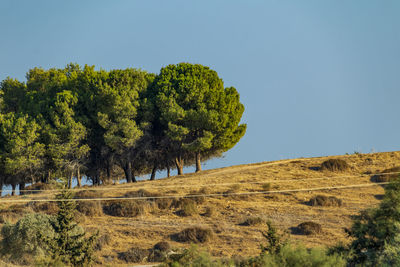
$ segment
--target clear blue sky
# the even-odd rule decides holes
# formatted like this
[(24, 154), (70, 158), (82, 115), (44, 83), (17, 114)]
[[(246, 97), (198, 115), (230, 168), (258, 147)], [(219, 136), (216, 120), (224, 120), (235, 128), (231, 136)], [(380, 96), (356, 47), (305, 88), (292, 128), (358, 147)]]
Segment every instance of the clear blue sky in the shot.
[(327, 1), (206, 0), (198, 1), (179, 0), (113, 1), (88, 0), (82, 1), (0, 0), (0, 81), (8, 76), (24, 80), (27, 70), (34, 67), (63, 67), (70, 62), (93, 65), (105, 69), (134, 67), (157, 73), (165, 65), (182, 62), (200, 63), (216, 70), (227, 86), (236, 87), (246, 108), (242, 121), (248, 124), (248, 130), (244, 138), (222, 159), (215, 159), (207, 163), (205, 167), (209, 168), (288, 158), (318, 156), (360, 152), (400, 150), (400, 1), (337, 0)]

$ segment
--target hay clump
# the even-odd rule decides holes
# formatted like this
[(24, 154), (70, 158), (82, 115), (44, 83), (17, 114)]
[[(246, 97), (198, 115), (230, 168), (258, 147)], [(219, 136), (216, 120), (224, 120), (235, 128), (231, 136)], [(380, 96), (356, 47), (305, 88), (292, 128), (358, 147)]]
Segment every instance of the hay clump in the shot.
[(306, 222), (304, 222), (298, 225), (296, 229), (298, 234), (309, 235), (319, 234), (322, 233), (322, 227), (320, 224), (310, 221)]
[(380, 175), (375, 175), (371, 177), (371, 181), (374, 182), (390, 182), (400, 177), (400, 173), (397, 172), (400, 172), (400, 166), (398, 166), (383, 170)]
[(338, 207), (342, 206), (342, 200), (334, 196), (330, 196), (318, 195), (311, 198), (308, 203), (312, 206), (317, 206), (334, 207)]
[(325, 170), (335, 172), (340, 172), (348, 170), (350, 167), (347, 163), (347, 162), (341, 159), (331, 159), (324, 161), (321, 165), (320, 170)]
[(213, 238), (213, 233), (211, 229), (199, 227), (189, 227), (191, 228), (187, 228), (180, 232), (175, 235), (174, 237), (177, 241), (182, 242), (183, 242), (204, 243), (208, 241)]

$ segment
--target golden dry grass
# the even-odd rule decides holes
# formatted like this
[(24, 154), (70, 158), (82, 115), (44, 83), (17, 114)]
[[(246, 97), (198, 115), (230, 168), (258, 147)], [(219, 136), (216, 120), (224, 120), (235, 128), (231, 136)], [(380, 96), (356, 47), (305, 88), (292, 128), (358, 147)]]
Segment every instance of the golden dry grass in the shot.
[[(315, 188), (364, 184), (373, 184), (370, 177), (383, 170), (400, 165), (400, 152), (384, 152), (386, 153), (361, 154), (327, 157), (294, 159), (235, 166), (205, 171), (195, 174), (190, 174), (152, 181), (144, 181), (133, 184), (110, 185), (94, 188), (102, 191), (102, 197), (121, 197), (128, 193), (142, 189), (157, 196), (173, 196), (175, 204), (182, 196), (204, 194), (211, 195), (196, 203), (199, 212), (191, 216), (179, 216), (177, 206), (167, 204), (165, 208), (157, 204), (156, 199), (150, 199), (143, 213), (135, 217), (126, 218), (104, 215), (92, 217), (87, 216), (81, 224), (92, 233), (99, 230), (101, 234), (110, 236), (112, 240), (97, 253), (99, 265), (112, 264), (114, 266), (125, 263), (118, 259), (118, 254), (132, 247), (151, 248), (160, 241), (168, 241), (172, 247), (187, 247), (188, 244), (175, 241), (171, 237), (189, 227), (201, 227), (213, 230), (213, 239), (201, 245), (215, 256), (227, 256), (238, 255), (247, 256), (259, 254), (259, 244), (265, 242), (260, 231), (265, 229), (264, 225), (242, 226), (241, 223), (249, 217), (257, 217), (270, 221), (283, 231), (287, 231), (292, 240), (303, 242), (307, 246), (330, 246), (340, 242), (349, 243), (343, 228), (351, 226), (352, 221), (351, 217), (361, 210), (378, 204), (380, 195), (384, 194), (384, 189), (380, 186), (344, 189), (337, 189), (280, 193), (264, 193), (268, 191)], [(322, 226), (322, 233), (308, 236), (291, 234), (290, 229), (306, 221), (316, 222)], [(348, 170), (341, 172), (322, 171), (318, 170), (321, 163), (330, 158), (344, 159), (351, 166)], [(316, 195), (334, 196), (342, 200), (343, 204), (339, 207), (310, 206), (306, 203)], [(49, 197), (54, 193), (29, 195), (29, 199)], [(229, 195), (229, 193), (248, 193), (264, 192), (263, 194), (237, 195)], [(0, 209), (7, 210), (11, 204), (2, 203)], [(206, 211), (212, 209), (212, 216), (204, 216)], [(270, 184), (269, 188), (265, 189), (265, 184)], [(24, 197), (18, 196), (14, 199), (21, 199)]]

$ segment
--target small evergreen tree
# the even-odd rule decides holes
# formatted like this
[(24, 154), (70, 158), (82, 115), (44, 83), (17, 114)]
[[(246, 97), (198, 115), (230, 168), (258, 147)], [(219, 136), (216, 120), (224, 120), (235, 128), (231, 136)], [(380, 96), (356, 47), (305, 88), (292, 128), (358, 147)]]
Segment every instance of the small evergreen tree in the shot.
[(72, 198), (71, 191), (63, 190), (60, 194), (56, 196), (58, 200), (59, 211), (56, 220), (52, 225), (55, 232), (55, 238), (47, 241), (50, 249), (49, 250), (51, 256), (50, 265), (54, 262), (62, 262), (67, 265), (78, 266), (89, 266), (93, 260), (93, 246), (98, 234), (85, 238), (85, 232), (74, 221), (74, 213), (76, 205), (73, 201), (67, 201)]

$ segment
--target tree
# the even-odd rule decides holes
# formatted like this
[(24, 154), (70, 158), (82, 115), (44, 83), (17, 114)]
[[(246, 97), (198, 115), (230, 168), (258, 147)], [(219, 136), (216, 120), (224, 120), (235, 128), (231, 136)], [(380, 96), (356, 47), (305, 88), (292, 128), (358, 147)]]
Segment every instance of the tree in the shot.
[[(77, 97), (73, 95), (71, 91), (64, 91), (57, 94), (57, 99), (51, 109), (50, 121), (52, 126), (46, 128), (46, 133), (48, 137), (48, 153), (56, 169), (60, 173), (62, 177), (68, 178), (68, 187), (71, 188), (73, 175), (79, 172), (85, 161), (90, 149), (88, 145), (83, 143), (86, 136), (86, 128), (81, 123), (74, 120), (74, 112), (72, 108), (77, 103)], [(80, 185), (80, 179), (77, 175), (78, 185)]]
[(85, 237), (85, 232), (74, 221), (74, 212), (76, 208), (75, 202), (67, 200), (72, 199), (72, 193), (68, 190), (63, 190), (60, 194), (55, 197), (60, 201), (57, 202), (59, 209), (55, 222), (51, 221), (51, 223), (55, 233), (55, 237), (46, 240), (49, 248), (49, 252), (51, 256), (51, 262), (61, 261), (66, 264), (74, 266), (89, 266), (93, 260), (93, 249), (94, 243), (97, 237), (97, 234), (89, 237)]
[(245, 107), (239, 102), (239, 95), (234, 87), (224, 88), (223, 81), (218, 77), (217, 73), (209, 68), (198, 64), (181, 63), (176, 65), (170, 65), (161, 69), (160, 73), (155, 79), (153, 87), (153, 99), (159, 118), (157, 122), (165, 135), (170, 141), (169, 150), (174, 151), (176, 166), (178, 170), (178, 174), (182, 174), (182, 169), (185, 161), (195, 155), (196, 171), (201, 171), (201, 156), (212, 157), (228, 150), (234, 146), (246, 132), (246, 124), (239, 124)]
[(42, 169), (45, 146), (39, 140), (40, 127), (35, 120), (31, 119), (26, 115), (12, 113), (0, 114), (0, 164), (2, 168), (3, 176), (9, 178), (3, 182), (13, 185), (13, 195), (16, 184), (20, 184), (20, 190), (24, 189), (25, 183), (34, 181), (39, 176)]
[(396, 180), (385, 188), (385, 196), (378, 208), (365, 210), (358, 217), (355, 221), (350, 231), (350, 236), (356, 239), (348, 247), (351, 252), (350, 263), (352, 267), (355, 264), (365, 266), (396, 266), (400, 265), (400, 181)]

